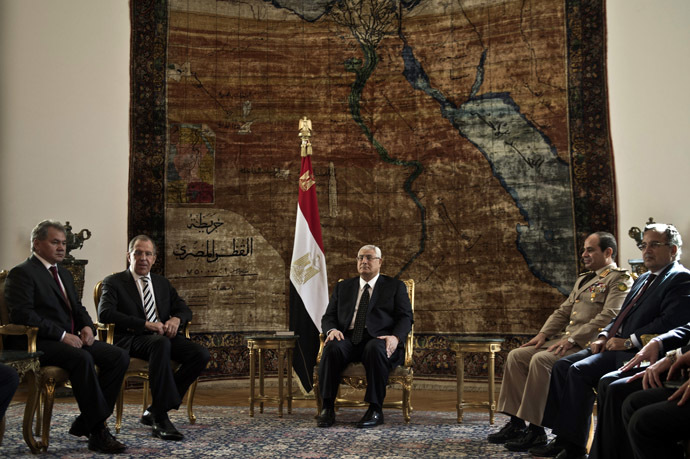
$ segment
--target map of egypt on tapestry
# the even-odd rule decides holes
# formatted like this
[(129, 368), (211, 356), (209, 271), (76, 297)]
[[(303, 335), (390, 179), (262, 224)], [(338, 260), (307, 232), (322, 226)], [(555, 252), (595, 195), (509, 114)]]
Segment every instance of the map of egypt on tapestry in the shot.
[(151, 233), (165, 245), (158, 264), (193, 308), (195, 333), (269, 331), (287, 328), (289, 284), (300, 172), (299, 121), (306, 117), (312, 122), (312, 160), (330, 291), (338, 280), (356, 275), (356, 253), (362, 245), (372, 243), (383, 249), (382, 273), (416, 281), (415, 324), (416, 333), (534, 333), (569, 291), (581, 269), (578, 254), (589, 231), (616, 231), (615, 188), (608, 126), (602, 1), (546, 0), (243, 0), (133, 0), (133, 50), (132, 181), (130, 231)]

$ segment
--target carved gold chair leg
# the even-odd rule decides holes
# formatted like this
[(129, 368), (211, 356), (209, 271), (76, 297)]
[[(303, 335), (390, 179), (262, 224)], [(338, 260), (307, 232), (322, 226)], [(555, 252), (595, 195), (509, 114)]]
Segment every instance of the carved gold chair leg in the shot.
[(123, 408), (124, 400), (124, 388), (126, 383), (126, 379), (122, 381), (121, 387), (116, 403), (116, 416), (115, 429), (116, 433), (120, 433), (122, 425)]
[[(40, 426), (37, 430), (37, 435), (41, 435), (41, 447), (44, 451), (48, 449), (50, 438), (50, 425), (53, 409), (55, 394), (56, 381), (51, 377), (46, 383), (43, 389), (42, 406), (43, 412), (41, 418), (37, 417), (37, 425), (39, 425), (39, 418), (40, 420)], [(40, 406), (39, 408), (39, 414), (40, 412)]]
[[(28, 372), (25, 377), (28, 385), (28, 394), (23, 418), (22, 431), (24, 439), (33, 454), (39, 453), (40, 451), (45, 449), (39, 440), (37, 442), (32, 429), (33, 423), (33, 419), (37, 412), (41, 412), (38, 408), (39, 402), (40, 392), (37, 386), (37, 380), (36, 375), (32, 372)], [(40, 417), (37, 417), (37, 431), (40, 425), (39, 421)]]
[(196, 417), (193, 411), (193, 404), (195, 393), (197, 386), (198, 380), (195, 380), (188, 389), (187, 394), (187, 413), (189, 418), (190, 424), (195, 424), (196, 420)]

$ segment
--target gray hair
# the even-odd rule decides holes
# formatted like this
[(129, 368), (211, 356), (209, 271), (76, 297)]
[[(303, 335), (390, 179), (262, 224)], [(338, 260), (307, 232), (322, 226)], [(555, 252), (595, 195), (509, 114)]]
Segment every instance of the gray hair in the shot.
[(380, 248), (374, 245), (365, 245), (359, 249), (358, 253), (362, 251), (363, 250), (374, 250), (376, 255), (378, 258), (382, 258), (382, 253)]
[(59, 221), (47, 219), (40, 222), (34, 227), (31, 233), (31, 251), (33, 252), (34, 241), (39, 240), (45, 240), (48, 236), (48, 228), (54, 228), (65, 234), (66, 232), (65, 228)]
[(157, 253), (157, 248), (156, 244), (149, 236), (142, 234), (140, 234), (131, 239), (128, 245), (128, 253), (132, 252), (137, 241), (147, 241), (151, 243), (153, 247), (153, 254), (156, 255)]
[(666, 239), (666, 242), (673, 246), (678, 247), (673, 261), (676, 261), (680, 259), (682, 252), (682, 239), (679, 233), (675, 227), (671, 224), (655, 223), (651, 223), (644, 226), (643, 234), (651, 230), (665, 235)]

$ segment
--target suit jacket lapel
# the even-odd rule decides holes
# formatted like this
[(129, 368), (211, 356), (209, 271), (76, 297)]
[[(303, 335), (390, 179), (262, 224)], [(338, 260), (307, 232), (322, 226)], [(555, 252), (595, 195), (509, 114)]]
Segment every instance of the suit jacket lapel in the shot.
[[(58, 298), (62, 305), (66, 308), (68, 307), (64, 296), (59, 286), (55, 281), (52, 274), (43, 264), (37, 257), (33, 256), (31, 258), (32, 262), (33, 261), (35, 269), (39, 270), (40, 274), (39, 275), (42, 280), (46, 283)], [(58, 266), (58, 274), (60, 273), (60, 269)]]
[[(674, 264), (675, 263), (671, 263), (656, 279), (654, 279), (652, 284), (648, 286), (646, 290), (637, 302), (631, 307), (633, 308), (628, 314), (635, 312), (645, 300), (649, 299), (654, 291), (662, 284), (669, 275)], [(641, 287), (642, 288), (647, 279), (645, 279), (645, 282), (641, 282), (639, 288), (635, 291), (635, 296)], [(648, 274), (647, 278), (650, 276)]]
[(383, 278), (380, 274), (378, 278), (376, 284), (374, 286), (372, 295), (370, 299), (369, 305), (369, 309), (373, 308), (375, 305), (382, 287), (383, 282)]
[(125, 289), (137, 306), (139, 311), (141, 311), (141, 315), (144, 316), (143, 304), (141, 298), (136, 282), (130, 270), (128, 269), (126, 270), (128, 280), (125, 284)]

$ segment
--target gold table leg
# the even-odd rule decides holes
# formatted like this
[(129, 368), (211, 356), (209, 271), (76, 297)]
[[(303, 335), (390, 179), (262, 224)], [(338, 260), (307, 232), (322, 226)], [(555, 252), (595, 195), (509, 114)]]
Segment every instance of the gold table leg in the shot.
[(457, 383), (457, 422), (462, 424), (463, 418), (463, 407), (464, 385), (464, 357), (461, 351), (456, 351)]
[(255, 354), (254, 347), (250, 345), (249, 352), (250, 376), (250, 396), (249, 400), (250, 404), (250, 417), (254, 416), (255, 387)]

